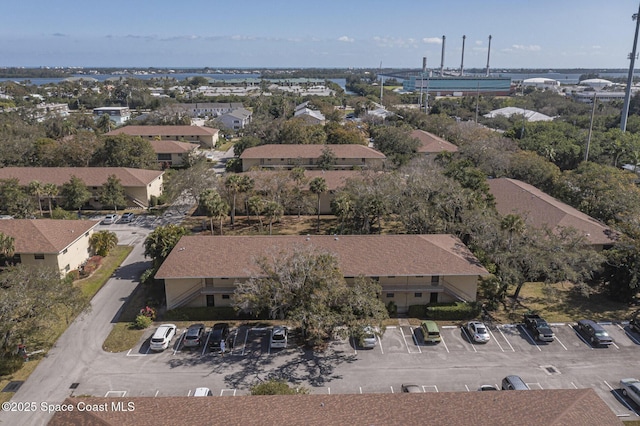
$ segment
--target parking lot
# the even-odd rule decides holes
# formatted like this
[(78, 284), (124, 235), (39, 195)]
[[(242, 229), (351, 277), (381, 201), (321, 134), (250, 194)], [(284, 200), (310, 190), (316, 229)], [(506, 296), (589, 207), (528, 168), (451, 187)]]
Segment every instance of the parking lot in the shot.
[(138, 346), (123, 354), (114, 354), (131, 373), (123, 374), (116, 380), (111, 376), (110, 387), (105, 387), (103, 378), (99, 376), (83, 384), (78, 393), (104, 395), (108, 392), (124, 392), (129, 396), (191, 395), (196, 387), (209, 387), (214, 395), (228, 396), (248, 394), (250, 386), (272, 378), (281, 378), (292, 384), (306, 387), (313, 393), (398, 393), (402, 384), (416, 384), (423, 392), (446, 392), (475, 391), (482, 385), (500, 386), (501, 379), (510, 373), (521, 376), (530, 389), (593, 388), (618, 416), (640, 418), (640, 408), (623, 396), (619, 388), (619, 379), (640, 376), (637, 359), (640, 352), (640, 336), (630, 331), (625, 323), (603, 323), (604, 327), (614, 340), (615, 344), (605, 348), (594, 348), (575, 330), (575, 324), (551, 324), (557, 340), (549, 343), (535, 341), (527, 329), (520, 324), (490, 325), (490, 342), (474, 343), (467, 332), (459, 326), (444, 326), (440, 328), (442, 342), (435, 344), (423, 344), (420, 329), (406, 325), (388, 327), (372, 349), (361, 349), (353, 339), (334, 340), (323, 352), (314, 352), (298, 345), (295, 331), (291, 331), (287, 347), (283, 349), (270, 348), (271, 327), (242, 326), (230, 330), (224, 356), (216, 349), (210, 348), (206, 341), (199, 347), (191, 349), (183, 347), (184, 329), (179, 329), (168, 350), (158, 353), (149, 351), (149, 339), (154, 330), (149, 330)]

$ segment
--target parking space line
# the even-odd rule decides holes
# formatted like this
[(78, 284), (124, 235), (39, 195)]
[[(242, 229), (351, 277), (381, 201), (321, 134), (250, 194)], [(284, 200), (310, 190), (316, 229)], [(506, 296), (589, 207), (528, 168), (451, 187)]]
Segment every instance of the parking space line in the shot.
[(390, 386), (391, 390), (392, 395), (394, 393), (393, 386)]
[[(127, 391), (107, 391), (105, 395), (105, 397), (114, 397), (112, 396), (119, 397), (125, 397), (127, 393)], [(111, 395), (114, 394), (116, 395)]]
[(576, 389), (578, 389), (578, 387), (573, 383), (575, 382), (570, 382), (572, 386)]
[(526, 383), (527, 387), (529, 387), (529, 389), (531, 389), (531, 385), (537, 385), (540, 389), (544, 389), (543, 388), (540, 384), (541, 383), (535, 382), (533, 383)]
[(362, 391), (362, 387), (359, 387), (359, 393), (362, 394), (363, 392)]
[(536, 348), (540, 351), (541, 351), (541, 349), (535, 340), (526, 329), (527, 328), (522, 325), (519, 325), (519, 329), (520, 327), (524, 332), (530, 342), (535, 345)]
[(615, 344), (616, 343), (612, 341), (612, 345), (617, 349), (619, 350), (620, 348)]
[(612, 386), (610, 385), (609, 384), (607, 381), (603, 381), (608, 388), (612, 391), (614, 390)]
[(157, 397), (159, 393), (159, 390), (157, 390), (154, 396), (155, 397)]
[(500, 333), (511, 349), (513, 353), (515, 350), (512, 345), (511, 345), (509, 341), (501, 330), (502, 329), (498, 326), (497, 328)]
[[(407, 348), (408, 353), (412, 353), (408, 344), (406, 340), (406, 338), (402, 329), (401, 327), (399, 330), (399, 331), (405, 344)], [(418, 349), (421, 354), (421, 351), (419, 347), (418, 348)]]
[(465, 386), (467, 392), (471, 392), (470, 391), (469, 387), (465, 384), (464, 386)]
[(273, 330), (270, 330), (269, 335), (269, 339), (268, 350), (267, 355), (270, 355), (271, 347), (271, 343), (273, 335)]
[(612, 393), (615, 395), (616, 399), (617, 399), (621, 402), (631, 411), (637, 416), (639, 416), (637, 412), (632, 408), (630, 404), (628, 404), (623, 395), (620, 395), (618, 391), (614, 390), (611, 388)]
[(437, 386), (435, 385), (423, 385), (421, 386), (424, 393), (426, 393), (427, 392), (425, 388), (429, 387), (430, 388), (434, 388), (436, 393), (438, 393), (439, 392)]
[(467, 337), (468, 341), (471, 345), (475, 352), (477, 353), (477, 349), (475, 347), (475, 343), (474, 345), (473, 341), (467, 331), (464, 327), (461, 327), (461, 328), (466, 337)]
[(441, 334), (441, 341), (443, 344), (447, 352), (447, 353), (451, 353), (450, 352), (447, 346), (443, 336)]
[(126, 356), (129, 357), (143, 357), (147, 355), (149, 351), (149, 349), (143, 354), (131, 354), (131, 351), (134, 349), (130, 349), (127, 353)]
[(412, 338), (414, 343), (418, 349), (419, 353), (422, 353), (420, 346), (416, 337), (415, 334), (411, 328), (410, 327)]
[(329, 396), (331, 394), (330, 387), (328, 387), (327, 389)]
[(562, 347), (563, 347), (565, 351), (568, 351), (567, 347), (561, 342), (557, 335), (556, 334), (555, 339)]
[(191, 396), (191, 390), (189, 390), (187, 395), (188, 397)]
[(354, 355), (357, 355), (357, 348), (356, 343), (354, 337), (350, 337), (349, 340), (350, 343), (351, 341), (352, 346), (354, 349)]
[(249, 330), (246, 330), (245, 337), (241, 354), (243, 357), (245, 354), (245, 350), (248, 337), (248, 334)]
[(384, 353), (380, 337), (378, 336), (376, 336), (377, 341), (379, 346), (381, 350), (381, 353), (384, 354)]
[(584, 343), (588, 345), (591, 350), (594, 350), (593, 346), (581, 336), (581, 334), (577, 332), (573, 326), (569, 324), (567, 324), (574, 332)]
[(186, 334), (186, 329), (180, 336), (178, 340), (175, 348), (173, 351), (173, 355), (176, 355), (177, 352), (180, 352), (180, 348), (183, 340)]
[(636, 345), (640, 345), (640, 342), (633, 337), (626, 329), (619, 324), (616, 324), (619, 328), (625, 332), (625, 333)]
[(208, 347), (208, 343), (211, 336), (211, 330), (208, 334), (207, 332), (207, 337), (204, 343), (202, 353), (201, 351), (201, 356), (204, 356)]
[(232, 396), (236, 396), (236, 390), (235, 388), (233, 389), (221, 389), (220, 396), (223, 396), (225, 391), (232, 391)]
[(495, 336), (487, 326), (487, 329), (491, 335), (496, 344), (498, 345), (502, 352), (504, 352), (504, 350), (495, 337)]

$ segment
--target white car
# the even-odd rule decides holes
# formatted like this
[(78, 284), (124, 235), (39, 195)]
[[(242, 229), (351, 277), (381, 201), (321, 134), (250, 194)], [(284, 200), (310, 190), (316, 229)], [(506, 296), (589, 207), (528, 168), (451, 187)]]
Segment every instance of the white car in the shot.
[(155, 332), (150, 341), (150, 349), (154, 351), (163, 351), (169, 347), (171, 341), (175, 335), (177, 327), (173, 324), (161, 324)]
[(274, 326), (272, 330), (271, 339), (271, 348), (286, 348), (287, 344), (288, 332), (287, 328), (282, 326)]
[(109, 214), (103, 219), (102, 223), (105, 224), (111, 224), (116, 223), (118, 219), (118, 215), (116, 214)]
[(627, 396), (632, 400), (638, 405), (640, 406), (640, 380), (633, 378), (620, 379), (620, 383), (622, 390), (623, 395)]
[(213, 162), (215, 160), (215, 156), (213, 152), (207, 152), (205, 155), (205, 157), (206, 161), (211, 162)]
[(470, 321), (466, 326), (466, 330), (470, 337), (474, 342), (482, 343), (486, 343), (490, 340), (490, 336), (487, 327), (482, 322), (474, 321)]
[(376, 329), (370, 326), (367, 326), (363, 328), (361, 337), (360, 342), (361, 347), (370, 349), (375, 347), (377, 342), (377, 338)]

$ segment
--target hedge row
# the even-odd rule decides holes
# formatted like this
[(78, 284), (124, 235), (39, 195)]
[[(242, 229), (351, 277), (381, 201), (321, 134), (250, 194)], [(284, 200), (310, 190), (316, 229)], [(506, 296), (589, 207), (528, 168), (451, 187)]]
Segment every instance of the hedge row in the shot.
[(240, 314), (232, 307), (193, 307), (191, 308), (179, 308), (166, 312), (163, 316), (163, 320), (184, 321), (209, 321), (226, 320), (249, 319), (267, 319), (267, 317), (263, 315), (259, 315), (258, 317), (245, 314)]
[(409, 306), (408, 313), (409, 317), (437, 320), (466, 320), (475, 318), (480, 315), (481, 308), (479, 304), (473, 302), (471, 303), (458, 302), (456, 303), (430, 304), (428, 305), (415, 305)]

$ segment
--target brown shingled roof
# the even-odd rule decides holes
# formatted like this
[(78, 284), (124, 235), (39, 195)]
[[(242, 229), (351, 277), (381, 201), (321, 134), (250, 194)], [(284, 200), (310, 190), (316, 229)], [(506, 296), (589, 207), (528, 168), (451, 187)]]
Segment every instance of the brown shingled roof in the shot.
[(279, 158), (319, 158), (325, 148), (330, 148), (337, 158), (378, 158), (382, 159), (386, 158), (384, 154), (374, 149), (363, 145), (355, 144), (267, 144), (245, 149), (240, 157), (242, 159)]
[(16, 253), (59, 253), (88, 231), (97, 225), (99, 221), (81, 220), (30, 219), (9, 219), (7, 220), (0, 220), (0, 233), (13, 237), (15, 241), (14, 244)]
[(492, 194), (495, 198), (497, 211), (502, 215), (513, 214), (519, 214), (532, 226), (541, 228), (545, 226), (551, 229), (562, 227), (569, 228), (574, 228), (587, 238), (591, 244), (600, 245), (606, 245), (613, 244), (617, 238), (615, 231), (593, 218), (537, 189), (533, 186), (518, 180), (505, 178), (490, 179), (488, 183)]
[(422, 130), (415, 130), (409, 135), (412, 137), (418, 139), (421, 143), (417, 150), (420, 153), (439, 153), (443, 151), (450, 152), (457, 152), (459, 147), (433, 134)]
[(218, 277), (248, 277), (258, 272), (255, 262), (256, 257), (284, 250), (291, 250), (299, 246), (309, 246), (336, 254), (342, 273), (347, 277), (366, 276), (462, 275), (486, 275), (487, 271), (460, 240), (451, 235), (351, 235), (329, 236), (186, 236), (181, 239), (158, 270), (155, 278)]
[(129, 187), (146, 186), (164, 173), (163, 171), (118, 167), (5, 167), (0, 169), (0, 179), (5, 179), (18, 178), (20, 185), (27, 185), (32, 181), (36, 180), (42, 183), (51, 183), (60, 186), (69, 181), (73, 175), (79, 178), (88, 186), (102, 186), (107, 180), (110, 175), (115, 175), (120, 179), (121, 183), (124, 187)]
[(165, 126), (160, 125), (146, 126), (133, 126), (125, 126), (114, 130), (107, 133), (107, 135), (113, 135), (124, 134), (134, 136), (193, 136), (216, 135), (220, 131), (217, 129), (200, 126), (177, 125)]
[(167, 140), (149, 140), (150, 143), (155, 153), (161, 154), (184, 153), (190, 152), (194, 150), (200, 145), (191, 143), (175, 141)]
[[(341, 425), (447, 425), (536, 425), (621, 426), (621, 422), (593, 389), (560, 389), (550, 390), (479, 392), (440, 392), (389, 394), (274, 395), (269, 396), (188, 397), (66, 398), (64, 404), (74, 404), (74, 411), (57, 411), (48, 426), (102, 425), (106, 426), (209, 425)], [(89, 405), (107, 404), (107, 411), (81, 411), (75, 408), (79, 402)], [(135, 411), (118, 411), (111, 408), (111, 402), (124, 404), (133, 403)]]

